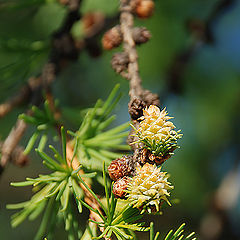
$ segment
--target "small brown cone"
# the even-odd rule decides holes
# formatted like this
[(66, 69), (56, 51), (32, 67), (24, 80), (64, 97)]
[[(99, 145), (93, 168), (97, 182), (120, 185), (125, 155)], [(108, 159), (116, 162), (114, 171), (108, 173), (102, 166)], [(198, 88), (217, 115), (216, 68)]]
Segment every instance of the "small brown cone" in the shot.
[(111, 179), (115, 181), (125, 176), (130, 175), (133, 169), (132, 164), (132, 156), (123, 156), (122, 158), (118, 158), (118, 159), (112, 161), (108, 168), (109, 175)]
[(121, 43), (123, 39), (122, 38), (121, 30), (119, 25), (116, 26), (109, 30), (105, 33), (102, 39), (102, 44), (104, 49), (106, 50), (110, 50), (119, 46)]
[(133, 121), (134, 120), (138, 120), (143, 114), (143, 109), (147, 108), (146, 107), (146, 106), (145, 102), (144, 102), (138, 98), (135, 98), (133, 99), (129, 102), (128, 107), (129, 113)]
[(129, 58), (127, 53), (125, 52), (121, 52), (119, 53), (115, 53), (112, 58), (111, 63), (112, 67), (115, 71), (117, 73), (121, 73), (127, 70), (127, 69), (129, 62)]
[(126, 176), (122, 178), (117, 180), (114, 184), (113, 187), (113, 194), (114, 194), (116, 198), (124, 198), (126, 195), (127, 194), (126, 189), (127, 191), (129, 181), (129, 177), (126, 177)]
[(135, 12), (139, 18), (150, 18), (148, 17), (152, 16), (154, 9), (155, 5), (153, 1), (151, 0), (138, 0), (135, 10)]
[(133, 37), (133, 38), (136, 44), (141, 44), (145, 43), (151, 38), (151, 34), (149, 30), (146, 29), (148, 28), (142, 27), (135, 27), (135, 29), (134, 27), (132, 31)]

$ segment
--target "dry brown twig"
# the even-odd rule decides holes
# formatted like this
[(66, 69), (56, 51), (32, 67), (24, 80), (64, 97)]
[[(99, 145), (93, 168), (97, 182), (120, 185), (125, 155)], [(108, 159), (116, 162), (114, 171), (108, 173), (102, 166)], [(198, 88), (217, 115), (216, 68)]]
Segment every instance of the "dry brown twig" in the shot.
[[(138, 128), (138, 123), (137, 119), (142, 116), (144, 108), (149, 105), (153, 104), (154, 105), (160, 105), (159, 99), (157, 94), (154, 94), (147, 90), (142, 87), (142, 81), (139, 72), (138, 60), (138, 56), (136, 48), (136, 40), (134, 40), (134, 17), (133, 12), (137, 4), (137, 0), (121, 0), (120, 11), (121, 11), (120, 20), (120, 26), (123, 38), (123, 44), (124, 54), (128, 56), (127, 74), (127, 78), (129, 81), (129, 89), (130, 87), (129, 93), (130, 99), (129, 106), (129, 112), (135, 128)], [(137, 140), (136, 137), (132, 137), (132, 132), (130, 132), (128, 139), (128, 143), (134, 151), (134, 160), (137, 161), (139, 150), (142, 147), (138, 144), (131, 144)]]
[[(9, 158), (9, 161), (15, 165), (21, 167), (25, 166), (29, 162), (28, 155), (27, 157), (24, 153), (23, 154), (24, 150), (21, 146), (16, 146), (12, 152)], [(0, 142), (0, 152), (3, 146), (3, 142)], [(0, 174), (3, 169), (2, 167), (0, 170)]]
[(18, 119), (15, 126), (12, 129), (10, 133), (3, 143), (2, 148), (1, 155), (2, 153), (1, 164), (0, 166), (2, 171), (4, 168), (10, 159), (12, 153), (14, 149), (17, 145), (24, 133), (26, 128), (27, 128), (27, 124), (22, 120)]
[[(19, 119), (18, 119), (15, 125), (11, 130), (8, 136), (2, 144), (1, 148), (1, 152), (0, 173), (2, 173), (4, 168), (11, 159), (11, 157), (24, 133), (27, 127), (27, 125), (23, 120)], [(14, 107), (22, 102), (27, 95), (31, 95), (31, 93), (36, 92), (38, 92), (39, 86), (40, 88), (40, 82), (41, 84), (40, 78), (30, 78), (27, 86), (23, 88), (25, 90), (20, 93), (20, 94), (16, 96), (16, 100), (13, 99), (1, 105), (9, 106), (7, 111), (5, 111), (5, 114), (10, 111)], [(34, 102), (37, 99), (32, 97), (32, 101), (34, 98)], [(31, 114), (30, 111), (28, 111), (28, 114)]]
[(4, 117), (4, 116), (10, 112), (16, 107), (23, 103), (28, 98), (30, 91), (29, 86), (27, 85), (23, 87), (22, 88), (16, 96), (14, 96), (6, 101), (4, 103), (0, 104), (0, 118)]
[(133, 40), (133, 36), (132, 31), (134, 24), (134, 18), (132, 13), (133, 7), (135, 1), (127, 0), (121, 0), (121, 4), (120, 9), (121, 13), (120, 18), (120, 25), (123, 37), (123, 46), (124, 50), (128, 55), (129, 62), (128, 65), (128, 73), (130, 89), (129, 94), (132, 101), (135, 97), (141, 99), (142, 94), (143, 90), (141, 83), (141, 79), (139, 73), (138, 60), (138, 56), (136, 48), (135, 41)]

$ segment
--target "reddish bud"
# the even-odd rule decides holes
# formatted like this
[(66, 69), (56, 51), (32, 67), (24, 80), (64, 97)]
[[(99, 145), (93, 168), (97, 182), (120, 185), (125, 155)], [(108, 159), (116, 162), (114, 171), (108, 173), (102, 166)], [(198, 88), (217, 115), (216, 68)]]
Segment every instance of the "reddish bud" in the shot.
[(145, 43), (151, 38), (151, 33), (144, 27), (135, 27), (132, 32), (133, 36), (133, 38), (136, 44), (140, 44)]
[(108, 168), (109, 175), (111, 179), (115, 181), (120, 178), (121, 178), (130, 174), (133, 169), (132, 164), (132, 156), (123, 156), (122, 158), (118, 158), (118, 159), (112, 161)]
[(120, 28), (120, 26), (118, 25), (109, 30), (105, 33), (102, 39), (102, 44), (104, 49), (106, 50), (110, 50), (114, 48), (119, 46), (121, 44), (122, 40), (122, 36)]
[(155, 4), (154, 3), (152, 0), (138, 0), (135, 10), (135, 12), (139, 18), (149, 18), (153, 13)]
[(88, 12), (90, 13), (86, 13), (82, 18), (84, 32), (86, 36), (90, 37), (97, 33), (102, 27), (104, 23), (105, 16), (100, 12)]
[(114, 184), (113, 187), (113, 194), (114, 194), (116, 198), (124, 198), (126, 196), (127, 192), (126, 192), (128, 185), (129, 181), (129, 177), (126, 177), (126, 176), (122, 178), (117, 180)]

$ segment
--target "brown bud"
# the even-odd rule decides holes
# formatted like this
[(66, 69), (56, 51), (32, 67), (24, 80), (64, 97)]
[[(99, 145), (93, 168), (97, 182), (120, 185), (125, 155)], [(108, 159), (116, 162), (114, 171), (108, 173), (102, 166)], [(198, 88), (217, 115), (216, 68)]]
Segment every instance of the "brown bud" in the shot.
[(121, 52), (123, 53), (118, 53), (114, 54), (111, 61), (112, 67), (117, 73), (120, 73), (126, 70), (127, 70), (128, 65), (129, 61), (129, 58), (127, 53), (125, 52)]
[(138, 98), (134, 98), (134, 99), (130, 101), (128, 105), (129, 113), (133, 121), (134, 120), (138, 120), (143, 114), (143, 110), (146, 106), (146, 105), (143, 101)]
[(108, 168), (109, 175), (111, 179), (115, 181), (120, 178), (121, 178), (130, 174), (133, 169), (132, 164), (132, 156), (123, 156), (122, 158), (118, 158), (118, 159), (112, 161)]
[(114, 194), (116, 198), (124, 198), (126, 196), (127, 192), (126, 192), (128, 185), (129, 181), (129, 177), (126, 177), (126, 176), (122, 178), (117, 180), (113, 185), (113, 194)]
[(154, 8), (154, 2), (151, 0), (138, 0), (137, 3), (135, 10), (135, 12), (139, 18), (148, 18), (153, 14)]
[(122, 38), (121, 30), (119, 25), (116, 26), (109, 30), (105, 33), (102, 39), (102, 44), (104, 49), (106, 50), (110, 50), (114, 48), (119, 46), (121, 43), (123, 39)]
[(157, 166), (163, 164), (166, 160), (170, 158), (172, 156), (168, 153), (164, 154), (166, 155), (160, 156), (156, 156), (149, 151), (149, 150), (145, 148), (140, 151), (140, 155), (139, 156), (141, 164), (149, 163), (152, 164), (156, 164)]
[(142, 97), (147, 106), (154, 105), (159, 106), (160, 104), (160, 102), (158, 94), (153, 93), (148, 90), (144, 90), (144, 93), (143, 91)]
[(147, 42), (151, 37), (151, 33), (144, 27), (135, 27), (132, 32), (133, 36), (133, 38), (136, 44), (141, 44)]
[(101, 30), (101, 29), (104, 24), (105, 16), (100, 12), (90, 12), (88, 13), (87, 13), (82, 17), (83, 27), (85, 34), (88, 37), (90, 37), (94, 35)]

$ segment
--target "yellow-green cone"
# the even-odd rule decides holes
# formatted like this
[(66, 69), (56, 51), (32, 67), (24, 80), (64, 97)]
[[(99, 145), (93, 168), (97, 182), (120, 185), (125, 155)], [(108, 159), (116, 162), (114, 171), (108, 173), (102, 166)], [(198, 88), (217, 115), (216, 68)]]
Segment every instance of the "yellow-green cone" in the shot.
[(161, 172), (161, 168), (158, 168), (154, 165), (147, 163), (142, 167), (140, 166), (136, 168), (136, 175), (132, 178), (129, 179), (128, 189), (127, 191), (128, 195), (128, 200), (133, 203), (133, 207), (136, 207), (151, 212), (152, 207), (158, 212), (160, 209), (160, 205), (161, 201), (165, 201), (170, 204), (167, 197), (171, 194), (167, 191), (173, 189), (173, 187), (167, 180), (169, 176), (166, 172)]
[(135, 131), (140, 141), (144, 143), (147, 149), (149, 149), (154, 155), (163, 157), (174, 153), (172, 153), (175, 149), (180, 147), (177, 144), (177, 140), (183, 136), (180, 134), (180, 130), (178, 131), (174, 130), (175, 128), (174, 124), (169, 120), (173, 118), (167, 115), (166, 109), (160, 110), (156, 105), (151, 105), (143, 111), (143, 116), (138, 120), (142, 120), (139, 125), (139, 128)]

